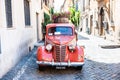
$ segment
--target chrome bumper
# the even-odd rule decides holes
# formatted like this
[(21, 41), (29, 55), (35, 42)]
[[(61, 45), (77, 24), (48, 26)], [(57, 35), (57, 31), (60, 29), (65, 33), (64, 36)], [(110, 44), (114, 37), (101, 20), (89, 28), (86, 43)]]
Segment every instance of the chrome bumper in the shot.
[(84, 62), (68, 62), (70, 61), (66, 62), (52, 62), (40, 61), (36, 61), (37, 64), (50, 66), (80, 66), (84, 65)]

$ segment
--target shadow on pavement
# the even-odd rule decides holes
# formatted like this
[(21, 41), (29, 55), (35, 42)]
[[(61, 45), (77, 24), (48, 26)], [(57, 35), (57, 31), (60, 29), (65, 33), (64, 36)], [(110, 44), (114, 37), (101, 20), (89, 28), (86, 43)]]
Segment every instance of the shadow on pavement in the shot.
[(101, 48), (106, 49), (111, 49), (120, 48), (120, 45), (99, 45)]

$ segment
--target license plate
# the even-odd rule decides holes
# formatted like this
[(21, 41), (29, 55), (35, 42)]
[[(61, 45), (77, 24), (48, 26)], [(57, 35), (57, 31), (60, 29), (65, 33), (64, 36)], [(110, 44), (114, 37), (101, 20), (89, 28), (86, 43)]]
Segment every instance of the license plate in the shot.
[(66, 69), (66, 67), (58, 67), (57, 65), (56, 69)]

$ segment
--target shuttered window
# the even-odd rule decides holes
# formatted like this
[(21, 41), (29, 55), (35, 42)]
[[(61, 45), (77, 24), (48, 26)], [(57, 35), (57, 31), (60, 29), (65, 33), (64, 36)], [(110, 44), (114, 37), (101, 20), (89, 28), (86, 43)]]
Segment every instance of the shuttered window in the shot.
[(6, 17), (7, 27), (10, 28), (12, 27), (12, 5), (11, 0), (5, 0), (5, 5), (6, 13)]
[(28, 26), (31, 24), (30, 21), (30, 10), (29, 1), (28, 0), (24, 0), (24, 9), (25, 21), (25, 25)]

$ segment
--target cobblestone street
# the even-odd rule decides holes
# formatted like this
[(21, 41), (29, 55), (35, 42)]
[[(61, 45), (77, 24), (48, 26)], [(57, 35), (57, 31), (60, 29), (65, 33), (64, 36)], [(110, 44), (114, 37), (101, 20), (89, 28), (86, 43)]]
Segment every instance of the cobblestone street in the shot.
[(4, 76), (1, 80), (120, 80), (120, 53), (119, 55), (120, 48), (111, 48), (113, 49), (106, 48), (108, 49), (101, 48), (101, 46), (108, 45), (114, 46), (113, 43), (114, 42), (107, 41), (102, 38), (94, 37), (90, 35), (82, 34), (80, 33), (78, 37), (79, 41), (78, 40), (78, 45), (85, 45), (85, 65), (83, 67), (82, 71), (78, 70), (74, 68), (70, 68), (62, 69), (61, 70), (49, 67), (49, 69), (47, 66), (46, 70), (42, 71), (39, 71), (38, 69), (38, 65), (36, 63), (36, 50), (38, 49), (34, 48), (29, 54), (30, 55), (25, 56), (13, 69)]

